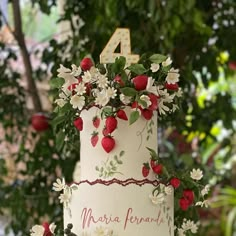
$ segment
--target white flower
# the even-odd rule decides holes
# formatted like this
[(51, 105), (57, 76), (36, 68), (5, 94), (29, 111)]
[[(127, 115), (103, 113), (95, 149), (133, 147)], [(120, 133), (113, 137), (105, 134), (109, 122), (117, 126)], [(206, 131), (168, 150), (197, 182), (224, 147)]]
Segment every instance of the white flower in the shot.
[(109, 97), (107, 95), (106, 91), (104, 90), (96, 94), (97, 98), (96, 96), (95, 103), (96, 105), (104, 107), (109, 101)]
[(88, 83), (92, 81), (92, 77), (90, 72), (89, 71), (85, 71), (83, 76), (82, 77), (84, 83)]
[(56, 182), (53, 183), (53, 188), (51, 188), (55, 191), (58, 191), (59, 192), (63, 190), (64, 188), (65, 190), (65, 182), (64, 177), (62, 180), (58, 178), (57, 178)]
[(167, 75), (166, 80), (168, 84), (174, 84), (178, 82), (179, 80), (179, 75), (180, 77), (179, 72), (179, 70), (177, 69), (171, 68)]
[(164, 114), (165, 115), (167, 111), (168, 113), (170, 110), (170, 108), (168, 106), (164, 105), (164, 100), (159, 100), (158, 105), (158, 109), (160, 114)]
[(203, 200), (205, 201), (200, 201), (195, 204), (197, 206), (204, 207), (208, 208), (210, 204), (210, 201), (208, 200)]
[(193, 169), (190, 173), (191, 178), (194, 180), (198, 180), (202, 179), (203, 175), (203, 172), (199, 169)]
[(178, 91), (175, 92), (176, 96), (178, 97), (182, 97), (183, 96), (183, 92), (181, 88), (179, 88)]
[(65, 88), (62, 88), (62, 91), (64, 92), (59, 93), (59, 97), (65, 100), (66, 100), (70, 97), (72, 93), (68, 88), (69, 87)]
[(67, 103), (66, 100), (62, 99), (61, 97), (60, 99), (56, 99), (55, 102), (59, 107), (62, 107)]
[(178, 231), (178, 236), (186, 236), (185, 231), (181, 228), (179, 228)]
[(165, 200), (165, 194), (164, 193), (160, 193), (155, 196), (152, 194), (149, 195), (149, 197), (154, 205), (162, 204)]
[(44, 232), (45, 230), (43, 226), (39, 225), (34, 225), (30, 231), (30, 236), (44, 236)]
[(71, 195), (70, 193), (65, 191), (64, 193), (60, 194), (59, 198), (60, 202), (61, 203), (66, 204), (70, 201)]
[(123, 104), (128, 105), (131, 101), (131, 97), (127, 96), (123, 95), (125, 94), (120, 94), (120, 100)]
[(78, 96), (79, 95), (83, 95), (86, 91), (86, 85), (85, 87), (84, 83), (80, 83), (76, 86), (75, 90)]
[(54, 232), (56, 228), (56, 224), (54, 222), (49, 225), (49, 230), (52, 231), (50, 232), (54, 234)]
[(142, 103), (140, 104), (142, 108), (146, 108), (150, 106), (151, 104), (150, 98), (146, 95), (141, 95), (140, 98), (140, 100), (145, 102), (146, 103), (145, 107)]
[(179, 109), (178, 105), (174, 104), (172, 104), (172, 110), (170, 111), (174, 112)]
[(64, 78), (65, 82), (62, 87), (63, 88), (67, 88), (71, 85), (78, 82), (78, 80), (71, 74), (71, 70), (67, 68), (62, 65), (59, 66), (61, 67), (57, 70), (58, 74), (58, 77)]
[(75, 109), (78, 108), (80, 110), (82, 110), (85, 104), (85, 97), (83, 96), (73, 95), (71, 98), (70, 103), (71, 103), (73, 108)]
[(198, 229), (197, 223), (196, 225), (193, 221), (189, 220), (186, 220), (188, 221), (184, 221), (182, 225), (182, 229), (185, 231), (189, 230), (193, 233), (197, 233)]
[(201, 191), (201, 195), (204, 196), (208, 194), (210, 190), (210, 185), (209, 184), (205, 186)]
[(112, 87), (108, 87), (106, 91), (107, 95), (109, 98), (113, 98), (114, 99), (115, 98), (117, 94), (117, 90), (116, 89)]
[(173, 191), (173, 190), (172, 186), (168, 185), (170, 186), (165, 186), (164, 190), (167, 195), (171, 195)]
[(162, 62), (162, 66), (166, 67), (170, 65), (172, 62), (171, 58), (169, 57), (164, 61)]
[(71, 75), (76, 76), (74, 77), (78, 77), (81, 73), (82, 71), (80, 67), (78, 67), (74, 64), (72, 64), (72, 68)]
[(159, 95), (158, 91), (157, 86), (153, 85), (155, 81), (152, 77), (148, 77), (147, 85), (146, 86), (146, 90), (149, 92), (154, 94), (158, 96)]
[(158, 71), (160, 67), (160, 65), (155, 63), (152, 63), (150, 68), (153, 73)]
[(108, 78), (104, 75), (101, 74), (98, 76), (98, 80), (96, 82), (99, 88), (101, 88), (105, 89), (107, 87), (108, 83)]

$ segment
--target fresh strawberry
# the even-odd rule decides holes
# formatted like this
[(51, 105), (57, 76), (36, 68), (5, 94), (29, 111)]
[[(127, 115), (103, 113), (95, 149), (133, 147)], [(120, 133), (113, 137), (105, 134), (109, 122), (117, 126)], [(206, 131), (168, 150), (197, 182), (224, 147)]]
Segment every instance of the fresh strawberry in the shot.
[(194, 200), (194, 192), (193, 191), (189, 189), (185, 189), (183, 192), (183, 196), (188, 202), (190, 206), (193, 202)]
[(83, 129), (83, 121), (81, 117), (79, 117), (75, 119), (73, 123), (74, 123), (74, 126), (78, 129), (76, 130), (82, 131)]
[(149, 175), (150, 169), (149, 164), (148, 163), (144, 163), (142, 169), (142, 173), (143, 177), (147, 177)]
[(163, 166), (161, 164), (157, 164), (152, 168), (154, 172), (155, 173), (159, 175), (162, 174), (162, 170)]
[(153, 111), (156, 110), (157, 110), (158, 106), (158, 97), (154, 94), (149, 94), (148, 97), (150, 98), (151, 104), (148, 108), (148, 109)]
[(147, 85), (148, 80), (148, 76), (144, 75), (140, 75), (136, 76), (134, 79), (133, 77), (133, 82), (135, 89), (139, 91), (141, 90), (145, 90)]
[(92, 121), (93, 121), (93, 126), (96, 128), (98, 128), (100, 124), (100, 118), (97, 117), (99, 116), (95, 116)]
[(108, 133), (112, 133), (117, 127), (117, 120), (114, 116), (110, 116), (108, 117), (107, 117), (105, 122), (106, 128)]
[(117, 111), (117, 117), (124, 120), (128, 120), (128, 118), (125, 112), (125, 111), (120, 109), (120, 110)]
[(177, 91), (179, 87), (177, 83), (173, 84), (165, 83), (165, 88), (169, 90)]
[(189, 203), (187, 199), (183, 198), (182, 197), (179, 201), (179, 205), (182, 210), (185, 211), (189, 208)]
[(150, 120), (151, 119), (153, 115), (153, 111), (152, 110), (144, 109), (140, 112), (142, 112), (142, 115), (146, 120)]
[(170, 180), (170, 183), (175, 189), (179, 187), (180, 185), (180, 180), (178, 178), (174, 177)]
[(124, 80), (122, 80), (120, 75), (116, 75), (114, 79), (114, 81), (118, 83), (120, 86), (121, 87), (123, 87), (125, 85), (123, 81)]
[(105, 138), (104, 136), (101, 142), (103, 149), (108, 153), (112, 151), (115, 146), (115, 139), (114, 141), (113, 137), (109, 136), (105, 136)]
[(91, 142), (92, 146), (95, 147), (98, 141), (99, 137), (98, 136), (98, 132), (94, 132), (92, 133)]
[(108, 136), (109, 134), (109, 133), (106, 128), (105, 126), (102, 131), (102, 132), (104, 136)]
[(93, 65), (93, 63), (91, 59), (89, 58), (84, 58), (80, 63), (80, 68), (81, 66), (82, 70), (86, 71), (90, 69)]

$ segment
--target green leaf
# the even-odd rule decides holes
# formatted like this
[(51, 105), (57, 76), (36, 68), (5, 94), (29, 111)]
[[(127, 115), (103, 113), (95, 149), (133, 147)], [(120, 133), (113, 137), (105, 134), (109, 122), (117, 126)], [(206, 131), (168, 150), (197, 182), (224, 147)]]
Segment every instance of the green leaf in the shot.
[(124, 88), (122, 88), (121, 91), (125, 96), (130, 96), (131, 97), (136, 96), (137, 92), (134, 88), (126, 87)]
[(132, 72), (138, 75), (144, 74), (147, 70), (142, 64), (134, 64), (130, 66), (126, 69), (128, 69)]
[(124, 69), (126, 62), (126, 58), (122, 56), (117, 58), (116, 57), (115, 62), (112, 66), (112, 71), (116, 74), (117, 74), (122, 70)]
[(65, 134), (62, 130), (60, 131), (59, 132), (56, 136), (56, 148), (59, 152), (62, 148), (64, 143), (65, 138)]
[(154, 150), (148, 147), (146, 147), (149, 151), (152, 158), (152, 159), (157, 160), (158, 159), (157, 154), (158, 153)]
[(120, 155), (121, 158), (125, 153), (126, 152), (122, 150), (119, 155)]
[(140, 116), (139, 111), (134, 111), (132, 112), (131, 112), (129, 120), (129, 124), (131, 125), (138, 120), (139, 116)]
[(236, 207), (234, 207), (228, 214), (227, 220), (226, 223), (225, 235), (228, 236), (234, 235), (233, 234), (233, 228), (236, 217)]
[(66, 116), (62, 115), (60, 116), (58, 116), (54, 118), (51, 122), (51, 123), (53, 126), (57, 126), (57, 125), (62, 123), (66, 120)]
[(149, 58), (151, 62), (158, 64), (159, 64), (166, 60), (167, 58), (167, 56), (160, 54), (154, 54)]
[(49, 82), (51, 88), (53, 89), (57, 88), (61, 88), (62, 86), (65, 82), (63, 78), (52, 78)]

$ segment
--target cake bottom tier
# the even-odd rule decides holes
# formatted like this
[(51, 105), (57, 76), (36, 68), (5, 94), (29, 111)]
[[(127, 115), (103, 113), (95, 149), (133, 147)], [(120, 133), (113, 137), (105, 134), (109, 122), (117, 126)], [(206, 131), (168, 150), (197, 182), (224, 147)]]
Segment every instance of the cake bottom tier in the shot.
[(68, 209), (64, 209), (64, 222), (65, 226), (69, 223), (73, 224), (72, 232), (79, 236), (147, 236), (154, 236), (158, 235), (165, 236), (174, 236), (173, 213), (173, 194), (166, 196), (165, 201), (160, 204), (155, 204), (151, 201), (150, 197), (156, 185), (153, 181), (137, 181), (133, 180), (121, 181), (113, 181), (103, 182), (96, 181), (92, 183), (85, 181), (78, 184), (77, 189), (73, 191), (70, 203)]

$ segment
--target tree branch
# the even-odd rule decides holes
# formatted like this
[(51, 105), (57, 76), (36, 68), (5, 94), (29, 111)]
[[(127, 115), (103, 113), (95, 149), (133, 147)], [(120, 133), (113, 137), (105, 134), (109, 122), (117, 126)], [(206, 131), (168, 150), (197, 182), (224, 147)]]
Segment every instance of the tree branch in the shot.
[(29, 93), (32, 99), (33, 104), (35, 112), (40, 112), (42, 111), (42, 107), (36, 84), (33, 78), (33, 73), (32, 66), (29, 53), (26, 46), (25, 39), (22, 29), (21, 11), (20, 8), (19, 0), (12, 0), (13, 13), (14, 27), (14, 34), (16, 41), (17, 41), (20, 48), (23, 61), (25, 69), (26, 76), (28, 88)]

